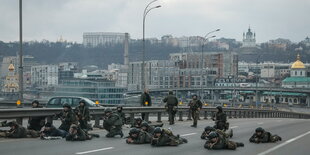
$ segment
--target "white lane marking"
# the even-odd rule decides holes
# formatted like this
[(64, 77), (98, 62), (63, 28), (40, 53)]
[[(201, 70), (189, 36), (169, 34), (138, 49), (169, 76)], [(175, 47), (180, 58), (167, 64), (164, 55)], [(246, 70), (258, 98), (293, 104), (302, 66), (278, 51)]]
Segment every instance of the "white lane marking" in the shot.
[(114, 147), (108, 147), (106, 148), (105, 148), (93, 150), (82, 152), (81, 152), (74, 153), (79, 155), (86, 154), (96, 152), (107, 150), (114, 149)]
[(231, 129), (238, 128), (240, 126), (232, 126)]
[(184, 136), (182, 137), (187, 136), (198, 134), (196, 133), (187, 133), (189, 134), (184, 134), (179, 136)]
[(294, 138), (288, 140), (283, 143), (280, 144), (276, 146), (265, 151), (258, 154), (259, 155), (265, 155), (271, 152), (284, 146), (294, 141), (307, 135), (310, 134), (310, 131), (307, 132)]
[(259, 122), (256, 124), (260, 125), (265, 123), (264, 122)]

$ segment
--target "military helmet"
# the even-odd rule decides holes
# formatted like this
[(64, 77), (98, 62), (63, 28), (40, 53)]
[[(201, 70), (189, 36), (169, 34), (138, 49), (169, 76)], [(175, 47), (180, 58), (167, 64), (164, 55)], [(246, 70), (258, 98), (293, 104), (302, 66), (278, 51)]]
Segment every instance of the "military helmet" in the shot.
[(209, 137), (208, 135), (208, 139), (211, 139), (219, 137), (219, 135), (215, 132), (210, 132)]
[(71, 106), (67, 103), (66, 103), (62, 106), (64, 107), (71, 108)]
[(259, 128), (256, 128), (255, 132), (264, 132), (264, 129), (261, 127), (257, 127)]
[(32, 105), (35, 104), (39, 105), (39, 101), (37, 100), (33, 100), (35, 101), (32, 101), (31, 105), (32, 103)]
[(12, 122), (9, 122), (8, 121), (7, 126), (12, 127), (13, 126), (17, 126), (19, 124), (15, 121), (10, 121)]
[(80, 100), (79, 103), (84, 103), (84, 106), (86, 104), (85, 100)]
[(207, 131), (215, 131), (215, 128), (211, 127), (212, 126), (207, 126), (207, 128), (206, 126), (204, 130)]
[(192, 97), (195, 97), (193, 96), (198, 97), (197, 94), (193, 94)]
[(149, 127), (149, 124), (146, 122), (142, 122), (141, 125), (141, 127)]
[(222, 110), (222, 107), (220, 106), (215, 107), (219, 110)]
[(113, 112), (111, 108), (106, 108), (104, 112), (107, 113), (112, 113)]
[(136, 128), (132, 128), (129, 133), (130, 134), (137, 134), (141, 131), (140, 130)]
[(78, 126), (74, 124), (72, 124), (71, 127), (73, 129), (78, 129)]
[(135, 118), (135, 121), (138, 121), (142, 122), (143, 121), (142, 118)]
[(162, 129), (160, 127), (156, 127), (154, 130), (154, 134), (158, 133), (162, 133)]
[(51, 127), (52, 125), (52, 123), (48, 122), (43, 126), (47, 127)]

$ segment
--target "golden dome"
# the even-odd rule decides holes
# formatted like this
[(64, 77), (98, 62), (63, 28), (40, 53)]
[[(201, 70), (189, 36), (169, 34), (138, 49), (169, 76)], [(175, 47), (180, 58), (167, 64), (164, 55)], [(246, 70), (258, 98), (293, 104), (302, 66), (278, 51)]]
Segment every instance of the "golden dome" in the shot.
[(297, 60), (292, 64), (291, 68), (294, 69), (305, 69), (305, 67), (304, 63), (300, 61), (300, 56), (298, 53), (297, 58)]
[(10, 71), (14, 71), (15, 69), (14, 65), (11, 63), (8, 68), (9, 70)]

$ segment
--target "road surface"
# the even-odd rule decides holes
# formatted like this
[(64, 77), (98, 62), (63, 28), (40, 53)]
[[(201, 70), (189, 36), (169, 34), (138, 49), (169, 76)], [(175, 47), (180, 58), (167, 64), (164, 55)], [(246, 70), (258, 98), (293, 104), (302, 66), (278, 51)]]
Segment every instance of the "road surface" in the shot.
[[(257, 154), (262, 155), (268, 154), (273, 155), (308, 155), (310, 151), (309, 142), (310, 144), (310, 120), (300, 119), (270, 118), (255, 118), (251, 119), (229, 119), (230, 126), (234, 131), (234, 136), (231, 140), (244, 143), (246, 147), (241, 147), (236, 150), (208, 150), (203, 147), (205, 140), (200, 140), (200, 135), (206, 125), (213, 125), (214, 122), (210, 120), (202, 120), (198, 122), (198, 128), (194, 128), (190, 127), (192, 122), (188, 121), (177, 121), (175, 125), (171, 126), (165, 122), (165, 127), (172, 129), (173, 133), (178, 134), (188, 139), (189, 143), (180, 145), (176, 147), (153, 147), (148, 144), (138, 145), (129, 145), (125, 143), (125, 139), (119, 138), (105, 138), (106, 131), (102, 130), (95, 130), (101, 137), (89, 141), (77, 142), (68, 142), (63, 139), (61, 140), (48, 140), (32, 139), (28, 138), (24, 139), (6, 139), (0, 138), (0, 146), (1, 154), (6, 155), (72, 155), (80, 154), (91, 155), (177, 155), (191, 155), (214, 154), (219, 155), (223, 154), (240, 155), (253, 155)], [(248, 140), (258, 126), (260, 126), (274, 134), (279, 134), (282, 138), (282, 142), (263, 144), (251, 144)], [(128, 135), (129, 128), (124, 128), (125, 135)]]

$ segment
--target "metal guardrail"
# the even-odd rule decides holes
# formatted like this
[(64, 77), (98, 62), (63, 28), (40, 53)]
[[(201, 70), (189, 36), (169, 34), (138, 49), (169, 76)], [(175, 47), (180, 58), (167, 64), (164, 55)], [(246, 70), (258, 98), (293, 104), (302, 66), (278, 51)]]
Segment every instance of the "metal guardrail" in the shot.
[[(224, 112), (226, 113), (229, 118), (289, 118), (306, 119), (310, 119), (310, 114), (284, 111), (271, 110), (261, 109), (239, 108), (223, 108)], [(0, 119), (15, 119), (20, 124), (22, 124), (24, 118), (39, 116), (46, 116), (48, 122), (53, 122), (53, 116), (57, 113), (61, 112), (63, 110), (60, 108), (18, 108), (14, 109), (0, 109)], [(166, 109), (163, 107), (124, 107), (123, 112), (130, 115), (131, 122), (134, 119), (136, 114), (142, 113), (146, 113), (146, 121), (150, 120), (149, 119), (149, 114), (157, 115), (157, 122), (161, 122), (162, 118), (162, 115), (166, 113)], [(101, 117), (104, 113), (105, 108), (101, 107), (90, 108), (90, 113), (95, 121), (94, 127), (99, 127)], [(217, 111), (215, 107), (205, 107), (201, 109), (200, 115), (205, 119), (211, 118), (215, 113)], [(179, 107), (177, 115), (179, 121), (184, 121), (183, 117), (187, 117), (187, 120), (191, 120), (189, 109), (186, 107)]]

